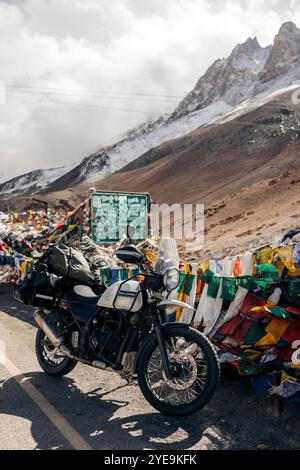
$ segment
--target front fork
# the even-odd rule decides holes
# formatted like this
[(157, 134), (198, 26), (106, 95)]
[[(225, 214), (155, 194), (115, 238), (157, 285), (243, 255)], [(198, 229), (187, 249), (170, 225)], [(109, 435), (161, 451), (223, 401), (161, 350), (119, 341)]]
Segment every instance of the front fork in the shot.
[(154, 330), (156, 334), (158, 342), (159, 349), (161, 354), (163, 366), (167, 379), (172, 380), (173, 376), (173, 370), (170, 363), (167, 351), (165, 340), (164, 338), (162, 325), (158, 322), (154, 324)]

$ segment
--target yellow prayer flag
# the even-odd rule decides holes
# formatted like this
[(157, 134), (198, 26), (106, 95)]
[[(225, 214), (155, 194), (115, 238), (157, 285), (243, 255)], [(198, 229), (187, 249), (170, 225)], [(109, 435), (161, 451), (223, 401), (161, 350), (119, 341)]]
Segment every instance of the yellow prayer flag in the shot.
[(273, 319), (268, 325), (265, 330), (267, 334), (262, 338), (255, 344), (255, 347), (259, 347), (274, 346), (278, 341), (290, 324), (290, 320), (286, 319)]
[(280, 259), (287, 269), (292, 272), (295, 271), (294, 261), (293, 256), (294, 246), (292, 243), (291, 245), (283, 246), (279, 248), (276, 249), (276, 253), (277, 253)]

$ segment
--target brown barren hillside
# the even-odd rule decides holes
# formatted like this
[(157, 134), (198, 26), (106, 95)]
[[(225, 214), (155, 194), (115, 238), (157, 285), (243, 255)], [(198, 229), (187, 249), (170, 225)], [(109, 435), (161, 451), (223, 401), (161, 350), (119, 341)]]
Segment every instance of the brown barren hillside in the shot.
[[(290, 94), (286, 94), (249, 113), (227, 121), (223, 119), (218, 123), (192, 132), (182, 137), (165, 143), (151, 150), (118, 172), (96, 183), (78, 185), (73, 188), (38, 196), (53, 206), (72, 207), (84, 199), (90, 186), (103, 190), (148, 191), (156, 203), (205, 203), (205, 245), (201, 250), (198, 242), (188, 244), (181, 248), (190, 259), (208, 256), (220, 256), (272, 241), (284, 232), (299, 225), (300, 179), (300, 109), (292, 104)], [(33, 206), (31, 197), (10, 199), (11, 204), (20, 208)]]
[[(144, 155), (120, 171), (96, 184), (97, 189), (106, 190), (149, 191), (155, 202), (180, 203), (200, 202), (205, 204), (206, 211), (205, 226), (205, 246), (200, 251), (197, 243), (190, 244), (184, 248), (190, 258), (202, 256), (219, 256), (272, 240), (284, 232), (299, 225), (300, 183), (300, 130), (300, 110), (291, 105), (290, 95), (286, 95), (277, 100), (235, 120), (195, 131), (183, 137), (164, 144)], [(88, 186), (81, 186), (80, 191), (86, 190)]]
[[(199, 201), (209, 203), (213, 202), (216, 198), (225, 196), (242, 188), (267, 177), (274, 177), (292, 168), (296, 168), (299, 163), (297, 148), (297, 143), (300, 132), (292, 129), (300, 129), (300, 109), (283, 104), (283, 100), (273, 102), (235, 120), (205, 128), (199, 129), (181, 138), (165, 143), (142, 156), (115, 174), (97, 183), (103, 189), (109, 189), (150, 191), (155, 200), (169, 203), (178, 202), (182, 203)], [(291, 148), (290, 152), (281, 157), (281, 153)], [(290, 101), (286, 96), (285, 101)]]

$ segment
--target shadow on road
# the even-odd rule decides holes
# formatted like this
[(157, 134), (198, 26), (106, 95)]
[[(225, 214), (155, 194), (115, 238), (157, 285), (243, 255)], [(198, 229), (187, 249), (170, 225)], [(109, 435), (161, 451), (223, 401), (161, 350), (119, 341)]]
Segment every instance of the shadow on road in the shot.
[(14, 289), (12, 285), (7, 285), (1, 286), (0, 284), (0, 307), (1, 311), (11, 316), (27, 323), (33, 326), (37, 326), (33, 318), (33, 314), (34, 310), (33, 307), (27, 306), (20, 302), (16, 300), (13, 296)]
[[(27, 380), (42, 393), (45, 398), (53, 405), (94, 449), (174, 449), (187, 449), (200, 441), (205, 429), (199, 419), (195, 427), (194, 419), (176, 419), (166, 417), (158, 413), (136, 414), (125, 417), (117, 417), (118, 411), (129, 402), (105, 398), (108, 393), (102, 393), (100, 389), (85, 394), (77, 387), (73, 379), (69, 377), (59, 378), (50, 378), (43, 373), (35, 372), (30, 374), (24, 374)], [(31, 421), (31, 431), (33, 439), (37, 442), (37, 448), (41, 449), (58, 448), (70, 448), (57, 430), (55, 442), (53, 438), (53, 429), (50, 438), (46, 428), (53, 427), (43, 414), (34, 406), (28, 406), (26, 395), (18, 383), (18, 377), (7, 379), (0, 386), (0, 413), (17, 416)], [(217, 434), (207, 435), (214, 448), (223, 448), (224, 444)], [(123, 386), (116, 387), (120, 390)]]
[[(222, 379), (221, 384), (214, 396), (205, 408), (195, 415), (178, 419), (166, 417), (156, 412), (136, 413), (130, 416), (132, 400), (138, 400), (132, 396), (130, 390), (121, 384), (120, 378), (116, 376), (117, 389), (104, 391), (99, 389), (85, 393), (78, 387), (71, 375), (61, 379), (51, 378), (39, 371), (24, 375), (67, 420), (94, 449), (163, 449), (170, 450), (196, 448), (222, 449), (226, 448), (235, 449), (299, 449), (299, 439), (300, 419), (299, 404), (286, 406), (282, 418), (273, 417), (269, 400), (256, 397), (249, 384), (249, 378), (238, 376), (234, 368), (228, 367), (222, 369)], [(15, 377), (0, 383), (0, 413), (20, 417), (30, 421), (32, 435), (39, 449), (59, 448), (68, 449), (70, 445), (38, 409), (25, 394)], [(12, 298), (12, 288), (0, 287), (0, 310), (15, 318), (33, 325), (32, 309), (23, 305)], [(129, 404), (128, 409), (123, 410)]]

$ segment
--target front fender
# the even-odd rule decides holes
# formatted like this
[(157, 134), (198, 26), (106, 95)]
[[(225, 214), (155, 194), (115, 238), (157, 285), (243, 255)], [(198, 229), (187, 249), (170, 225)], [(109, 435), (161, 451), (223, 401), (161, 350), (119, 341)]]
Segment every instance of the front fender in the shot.
[[(137, 353), (136, 356), (134, 368), (134, 372), (136, 372), (138, 367), (139, 359), (140, 358), (142, 353), (149, 343), (156, 344), (157, 344), (157, 340), (155, 332), (154, 331), (151, 335), (147, 336), (144, 340), (140, 345)], [(187, 329), (190, 327), (186, 324), (182, 323), (173, 322), (171, 323), (167, 323), (163, 325), (162, 324), (163, 333), (167, 331), (171, 332), (174, 327), (176, 327), (180, 326), (183, 328)]]
[(172, 299), (165, 299), (157, 304), (157, 308), (160, 310), (172, 307), (177, 308), (185, 308), (190, 310), (195, 311), (194, 307), (184, 302), (178, 300)]

